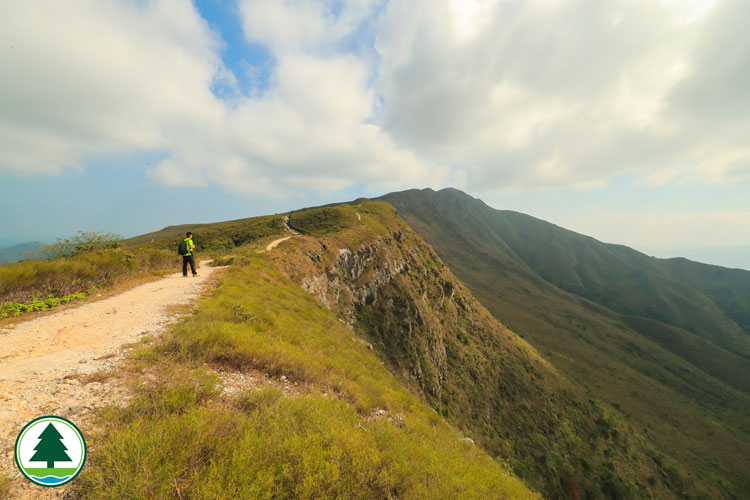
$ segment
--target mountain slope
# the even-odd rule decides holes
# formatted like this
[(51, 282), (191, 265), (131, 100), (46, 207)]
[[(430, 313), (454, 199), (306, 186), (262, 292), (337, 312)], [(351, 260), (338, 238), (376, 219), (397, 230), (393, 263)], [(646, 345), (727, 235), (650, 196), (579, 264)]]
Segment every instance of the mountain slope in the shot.
[(508, 463), (515, 472), (550, 498), (636, 498), (655, 496), (661, 498), (688, 498), (697, 491), (689, 478), (670, 460), (664, 458), (637, 432), (564, 379), (523, 340), (495, 320), (445, 266), (432, 249), (383, 204), (361, 202), (292, 214), (290, 225), (314, 238), (294, 238), (294, 243), (282, 245), (274, 257), (281, 269), (333, 311), (356, 332), (369, 339), (386, 364), (436, 409), (500, 461)]
[(402, 211), (426, 221), (431, 216), (442, 223), (444, 214), (450, 219), (461, 212), (466, 231), (492, 247), (528, 267), (538, 276), (562, 289), (587, 298), (620, 313), (645, 317), (689, 330), (738, 355), (750, 360), (750, 272), (726, 269), (679, 259), (656, 259), (621, 245), (606, 244), (521, 213), (495, 210), (460, 191), (448, 189), (434, 194), (441, 208), (453, 210), (454, 214), (442, 213), (431, 214), (408, 200), (413, 196), (423, 200), (433, 196), (428, 192), (408, 191), (383, 197)]
[[(750, 372), (747, 360), (724, 349), (731, 348), (744, 355), (746, 333), (741, 327), (745, 310), (747, 275), (700, 264), (652, 259), (624, 247), (607, 245), (522, 214), (495, 210), (457, 190), (411, 190), (382, 197), (397, 207), (400, 215), (426, 240), (497, 318), (528, 340), (563, 373), (597, 397), (617, 407), (627, 419), (654, 439), (662, 450), (690, 469), (698, 482), (731, 498), (744, 498), (750, 490), (745, 473), (750, 455), (748, 380)], [(709, 276), (720, 277), (708, 285)]]

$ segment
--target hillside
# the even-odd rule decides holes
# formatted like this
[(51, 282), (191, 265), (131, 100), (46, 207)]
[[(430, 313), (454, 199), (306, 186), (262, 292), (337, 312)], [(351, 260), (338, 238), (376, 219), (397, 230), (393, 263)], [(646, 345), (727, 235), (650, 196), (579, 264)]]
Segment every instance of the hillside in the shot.
[(447, 419), (550, 498), (596, 498), (601, 494), (608, 498), (638, 498), (643, 497), (676, 498), (694, 493), (693, 485), (671, 464), (661, 461), (659, 453), (625, 423), (576, 390), (528, 345), (510, 330), (497, 322), (444, 265), (436, 253), (399, 218), (392, 215), (388, 205), (361, 202), (292, 214), (291, 224), (297, 229), (316, 238), (297, 239), (274, 256), (281, 269), (333, 311), (356, 332), (368, 339), (387, 365)]
[(697, 481), (729, 498), (745, 498), (750, 490), (746, 475), (750, 453), (748, 384), (750, 365), (745, 357), (748, 334), (745, 329), (750, 273), (694, 263), (682, 259), (658, 260), (618, 245), (608, 245), (522, 214), (494, 209), (460, 191), (413, 190), (385, 196), (412, 227), (433, 246), (440, 256), (493, 314), (535, 346), (556, 368), (596, 397), (612, 404), (627, 420), (655, 440), (661, 450), (688, 468)]
[[(541, 497), (449, 424), (388, 371), (375, 353), (311, 295), (280, 271), (311, 243), (321, 241), (313, 237), (296, 237), (264, 252), (269, 241), (281, 235), (267, 230), (268, 217), (230, 226), (252, 241), (233, 248), (222, 260), (231, 263), (212, 294), (199, 303), (198, 309), (158, 341), (141, 346), (121, 376), (133, 378), (135, 396), (125, 409), (113, 407), (101, 413), (100, 429), (94, 436), (90, 462), (73, 488), (75, 498), (173, 498), (406, 499), (537, 499)], [(375, 238), (378, 225), (359, 225), (353, 212), (335, 213), (344, 217), (320, 218), (313, 212), (299, 214), (299, 221), (310, 233), (339, 234), (346, 222), (356, 221), (350, 243), (362, 245)], [(204, 239), (202, 243), (209, 246), (217, 243)]]
[[(102, 428), (93, 438), (91, 462), (75, 490), (83, 498), (104, 498), (113, 491), (130, 498), (183, 495), (193, 498), (272, 498), (356, 498), (354, 485), (360, 484), (362, 498), (533, 498), (535, 489), (548, 498), (743, 498), (747, 485), (742, 474), (747, 460), (747, 394), (739, 389), (747, 379), (734, 376), (735, 366), (715, 362), (713, 350), (731, 354), (693, 333), (643, 317), (627, 317), (554, 286), (533, 272), (498, 235), (486, 239), (500, 251), (460, 231), (473, 223), (464, 213), (461, 225), (439, 204), (430, 208), (442, 224), (430, 227), (400, 208), (398, 212), (429, 240), (423, 240), (387, 203), (360, 201), (290, 213), (289, 226), (303, 234), (290, 238), (282, 216), (258, 217), (202, 226), (194, 230), (199, 252), (230, 266), (213, 294), (164, 338), (140, 349), (123, 376), (132, 379), (137, 397), (124, 409), (111, 408), (101, 414)], [(142, 260), (172, 253), (183, 226), (131, 242), (121, 257)], [(725, 383), (634, 331), (633, 326), (668, 344), (679, 338), (683, 349), (724, 375)], [(148, 472), (134, 481), (128, 471), (137, 466)], [(739, 370), (747, 361), (734, 355)], [(508, 474), (521, 478), (530, 489)]]
[[(693, 498), (702, 491), (677, 462), (665, 456), (615, 411), (598, 402), (565, 379), (527, 343), (492, 317), (434, 252), (387, 204), (359, 201), (355, 203), (291, 213), (290, 226), (304, 234), (280, 243), (272, 251), (259, 253), (284, 232), (282, 217), (262, 217), (196, 229), (197, 244), (231, 267), (214, 294), (166, 338), (136, 357), (137, 386), (143, 393), (126, 410), (103, 415), (108, 424), (97, 445), (90, 472), (80, 486), (81, 496), (96, 498), (114, 484), (119, 492), (135, 499), (173, 490), (172, 480), (182, 493), (200, 499), (211, 487), (254, 498), (248, 487), (257, 482), (276, 485), (293, 498), (352, 498), (351, 481), (368, 485), (362, 498), (414, 498), (514, 498), (534, 496), (505, 473), (511, 470), (547, 498)], [(262, 462), (244, 479), (230, 471), (250, 464), (233, 458), (245, 454)], [(180, 448), (173, 427), (182, 434), (206, 436), (194, 447)], [(258, 387), (233, 388), (227, 397), (226, 384), (260, 377), (267, 382)], [(321, 482), (318, 467), (332, 458), (336, 479)], [(134, 483), (125, 470), (143, 461), (148, 474)], [(293, 459), (289, 452), (305, 456), (283, 474), (277, 461)], [(369, 477), (362, 468), (365, 455), (379, 463)], [(169, 248), (174, 242), (167, 237), (142, 247)], [(293, 443), (316, 443), (307, 453)], [(114, 464), (121, 464), (122, 476), (109, 471)], [(260, 444), (250, 436), (270, 436)], [(294, 490), (294, 485), (308, 484), (308, 489)], [(150, 435), (164, 436), (158, 440), (141, 438)], [(214, 434), (220, 444), (207, 444)], [(461, 431), (458, 435), (441, 421)]]

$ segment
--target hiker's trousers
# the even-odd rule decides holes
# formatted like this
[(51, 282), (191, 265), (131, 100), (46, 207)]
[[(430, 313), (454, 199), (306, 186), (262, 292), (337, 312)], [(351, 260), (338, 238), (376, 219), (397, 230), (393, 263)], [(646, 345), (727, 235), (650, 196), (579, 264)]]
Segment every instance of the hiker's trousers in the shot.
[(190, 265), (193, 276), (197, 274), (195, 260), (193, 255), (184, 255), (183, 258), (183, 263), (182, 270), (184, 276), (187, 276), (187, 269), (189, 263)]

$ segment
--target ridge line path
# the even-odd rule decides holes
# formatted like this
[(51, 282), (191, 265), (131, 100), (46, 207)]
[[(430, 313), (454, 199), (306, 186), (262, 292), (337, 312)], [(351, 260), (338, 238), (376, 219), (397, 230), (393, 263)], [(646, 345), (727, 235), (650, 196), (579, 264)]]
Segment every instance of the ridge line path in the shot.
[(16, 476), (13, 454), (15, 439), (22, 426), (33, 418), (45, 415), (57, 415), (77, 421), (82, 420), (94, 409), (110, 403), (119, 403), (128, 398), (122, 387), (110, 387), (107, 383), (93, 382), (82, 385), (77, 377), (103, 369), (112, 369), (125, 358), (126, 345), (137, 341), (146, 334), (157, 335), (181, 316), (175, 309), (193, 304), (205, 290), (210, 276), (222, 267), (213, 268), (203, 265), (197, 278), (182, 278), (181, 272), (133, 288), (117, 295), (27, 320), (0, 331), (0, 472)]
[(302, 234), (293, 229), (289, 225), (289, 216), (284, 216), (283, 220), (285, 228), (288, 232), (292, 233), (293, 236), (289, 236), (277, 239), (273, 241), (266, 246), (265, 251), (269, 251), (273, 249), (281, 243), (292, 238), (294, 235), (298, 235)]

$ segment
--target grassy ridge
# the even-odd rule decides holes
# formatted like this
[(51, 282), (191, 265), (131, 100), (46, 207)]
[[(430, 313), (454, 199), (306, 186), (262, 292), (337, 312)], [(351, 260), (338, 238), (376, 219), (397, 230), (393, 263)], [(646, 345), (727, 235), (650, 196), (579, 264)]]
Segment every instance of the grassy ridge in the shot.
[(260, 239), (285, 232), (282, 216), (264, 216), (217, 223), (171, 226), (155, 232), (132, 238), (122, 241), (127, 246), (140, 246), (167, 249), (176, 252), (177, 245), (184, 237), (187, 231), (193, 232), (197, 252), (208, 251), (222, 251), (227, 250), (256, 241)]
[[(445, 217), (434, 245), (492, 311), (528, 339), (567, 376), (579, 384), (580, 393), (554, 393), (560, 382), (534, 361), (532, 348), (521, 356), (510, 343), (493, 354), (487, 324), (441, 316), (439, 296), (462, 286), (433, 273), (441, 263), (425, 248), (404, 239), (391, 243), (423, 266), (411, 267), (401, 281), (383, 294), (395, 307), (355, 311), (360, 323), (389, 367), (467, 434), (498, 458), (497, 463), (459, 439), (432, 410), (416, 399), (336, 317), (278, 271), (280, 266), (291, 276), (309, 271), (316, 258), (328, 271), (341, 258), (338, 248), (366, 248), (363, 256), (381, 264), (373, 243), (403, 224), (385, 203), (363, 203), (293, 212), (291, 226), (318, 238), (295, 238), (268, 254), (256, 255), (236, 245), (255, 245), (284, 232), (281, 217), (266, 217), (205, 226), (195, 231), (199, 249), (234, 253), (236, 266), (194, 316), (180, 324), (166, 341), (140, 355), (143, 383), (131, 407), (106, 413), (99, 448), (81, 482), (81, 496), (104, 499), (113, 483), (118, 496), (132, 498), (175, 497), (220, 498), (357, 498), (357, 490), (372, 498), (497, 498), (531, 496), (521, 484), (508, 477), (502, 464), (507, 458), (515, 469), (561, 498), (577, 490), (580, 498), (691, 497), (699, 489), (714, 497), (742, 498), (743, 483), (738, 471), (747, 460), (746, 397), (639, 336), (610, 310), (558, 290), (529, 269), (520, 257), (480, 220)], [(224, 392), (214, 372), (261, 370), (273, 378), (247, 391)], [(180, 235), (148, 243), (151, 248), (171, 250)], [(282, 376), (298, 384), (299, 393), (280, 391)], [(611, 404), (604, 409), (587, 400), (591, 394)], [(465, 307), (476, 309), (467, 291), (462, 291)], [(355, 288), (367, 305), (367, 288)], [(442, 219), (439, 206), (429, 216)], [(134, 482), (132, 469), (144, 471)], [(360, 272), (357, 262), (347, 272)], [(439, 345), (447, 348), (441, 361)]]
[[(124, 410), (110, 409), (102, 415), (102, 432), (95, 436), (88, 465), (75, 485), (79, 498), (260, 498), (319, 499), (323, 498), (474, 499), (539, 498), (478, 448), (467, 444), (443, 420), (399, 383), (361, 342), (353, 341), (351, 332), (329, 311), (277, 270), (267, 255), (251, 254), (252, 262), (233, 266), (210, 297), (203, 300), (194, 315), (179, 323), (164, 341), (141, 352), (135, 364), (143, 371), (135, 400)], [(213, 371), (241, 371), (262, 370), (274, 380), (236, 392), (222, 394), (220, 378)], [(300, 389), (295, 394), (280, 390), (280, 375)]]

